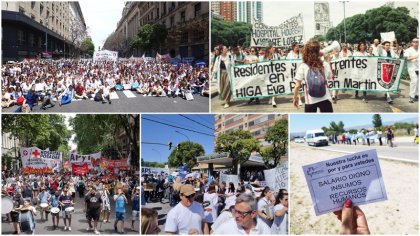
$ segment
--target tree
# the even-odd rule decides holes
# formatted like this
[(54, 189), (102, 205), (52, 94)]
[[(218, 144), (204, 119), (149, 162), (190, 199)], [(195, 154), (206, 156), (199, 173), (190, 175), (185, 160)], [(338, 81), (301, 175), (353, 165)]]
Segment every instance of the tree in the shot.
[(55, 114), (47, 115), (41, 115), (35, 114), (33, 115), (2, 115), (2, 133), (9, 133), (13, 136), (18, 138), (23, 147), (30, 147), (35, 146), (41, 149), (57, 150), (60, 145), (67, 144), (71, 136), (71, 131), (68, 130), (64, 122), (64, 116)]
[(252, 152), (259, 151), (260, 146), (257, 140), (253, 137), (249, 131), (237, 130), (230, 133), (221, 135), (217, 138), (215, 150), (217, 152), (225, 152), (229, 153), (229, 157), (232, 158), (232, 173), (237, 174), (238, 170), (238, 164), (242, 164), (248, 160)]
[(374, 114), (372, 118), (373, 119), (372, 122), (375, 128), (380, 128), (382, 125), (382, 120), (380, 114)]
[(89, 55), (91, 57), (93, 56), (95, 49), (95, 47), (91, 39), (89, 38), (88, 38), (84, 40), (82, 44), (81, 50), (85, 53)]
[[(371, 40), (375, 38), (380, 39), (380, 33), (385, 32), (394, 31), (398, 42), (409, 42), (412, 38), (416, 37), (418, 25), (418, 20), (409, 15), (409, 10), (405, 7), (392, 8), (388, 6), (382, 6), (380, 7), (369, 10), (364, 14), (358, 14), (348, 18), (346, 18), (346, 38), (348, 43), (357, 43), (361, 41)], [(338, 40), (340, 36), (344, 31), (344, 22), (340, 22), (337, 26), (332, 28), (328, 31), (326, 36), (327, 40)]]
[(165, 40), (168, 34), (168, 32), (166, 26), (162, 24), (154, 23), (156, 24), (147, 24), (139, 28), (137, 35), (134, 37), (130, 43), (130, 48), (135, 49), (135, 48), (139, 49), (144, 52), (152, 50), (152, 51), (156, 51), (160, 50), (160, 46)]
[(81, 50), (82, 50), (83, 46), (83, 42), (88, 38), (88, 30), (84, 24), (83, 25), (82, 21), (76, 18), (72, 18), (72, 21), (71, 19), (69, 28), (70, 34), (70, 40), (71, 42), (74, 46), (76, 50), (76, 51)]
[(177, 148), (172, 151), (168, 158), (168, 163), (170, 167), (178, 167), (186, 163), (189, 168), (192, 169), (197, 163), (196, 157), (201, 156), (205, 154), (205, 150), (201, 144), (187, 141), (186, 142), (182, 142), (177, 145)]
[(288, 135), (288, 120), (282, 119), (277, 121), (273, 126), (269, 127), (267, 131), (265, 136), (265, 140), (271, 144), (271, 148), (265, 148), (262, 155), (267, 166), (273, 168), (277, 166), (280, 161), (280, 158), (286, 154), (289, 140)]
[(236, 46), (240, 45), (245, 46), (249, 46), (250, 44), (252, 29), (252, 25), (244, 22), (230, 22), (221, 20), (216, 18), (212, 18), (211, 27), (211, 42), (212, 48), (220, 44), (231, 46)]

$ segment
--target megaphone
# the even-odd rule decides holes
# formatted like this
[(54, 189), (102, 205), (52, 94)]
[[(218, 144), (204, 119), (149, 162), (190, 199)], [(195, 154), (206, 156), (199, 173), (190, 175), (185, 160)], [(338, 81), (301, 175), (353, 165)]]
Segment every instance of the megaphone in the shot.
[(329, 53), (335, 50), (340, 51), (341, 49), (340, 43), (337, 41), (335, 41), (330, 45), (321, 50), (321, 54), (324, 55)]

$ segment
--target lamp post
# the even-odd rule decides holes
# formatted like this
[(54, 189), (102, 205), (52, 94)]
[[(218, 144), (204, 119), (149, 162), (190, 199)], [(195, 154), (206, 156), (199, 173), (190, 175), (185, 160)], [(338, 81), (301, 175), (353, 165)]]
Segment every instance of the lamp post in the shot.
[(339, 1), (343, 3), (344, 18), (344, 42), (347, 43), (346, 38), (346, 16), (345, 11), (346, 13), (345, 8), (345, 6), (346, 2), (350, 2), (348, 1)]

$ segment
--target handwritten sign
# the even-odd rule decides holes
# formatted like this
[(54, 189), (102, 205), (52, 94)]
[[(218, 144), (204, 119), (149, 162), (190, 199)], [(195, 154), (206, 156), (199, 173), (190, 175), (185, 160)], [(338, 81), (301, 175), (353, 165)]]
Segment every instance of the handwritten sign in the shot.
[(264, 170), (264, 174), (265, 178), (266, 186), (269, 186), (273, 191), (277, 192), (281, 189), (287, 189), (288, 187), (288, 162), (283, 162), (283, 163), (275, 168), (267, 170)]
[(312, 164), (303, 166), (303, 169), (310, 192), (316, 215), (320, 215), (342, 209), (344, 203), (347, 199), (351, 199), (354, 205), (360, 205), (387, 200), (387, 196), (376, 151), (377, 150), (368, 150)]

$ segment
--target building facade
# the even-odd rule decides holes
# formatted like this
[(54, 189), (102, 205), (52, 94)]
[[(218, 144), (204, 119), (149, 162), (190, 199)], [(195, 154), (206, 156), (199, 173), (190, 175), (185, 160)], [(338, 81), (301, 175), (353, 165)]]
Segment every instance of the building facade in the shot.
[(78, 30), (86, 31), (86, 26), (80, 6), (78, 2), (55, 2), (18, 1), (14, 2), (2, 2), (2, 26), (3, 30), (2, 49), (2, 61), (17, 60), (21, 60), (25, 58), (50, 57), (56, 58), (65, 56), (70, 54), (75, 47), (72, 31), (74, 22), (78, 22)]
[(315, 28), (315, 35), (326, 35), (331, 26), (329, 4), (328, 2), (314, 2), (314, 8)]
[(263, 4), (262, 1), (238, 1), (237, 4), (236, 9), (237, 9), (236, 13), (237, 13), (236, 17), (236, 21), (241, 22), (251, 23), (256, 22), (262, 22), (263, 20), (263, 12), (262, 8)]
[(277, 120), (284, 119), (288, 119), (286, 114), (253, 114), (227, 115), (219, 114), (215, 116), (215, 130), (214, 134), (216, 140), (221, 134), (226, 134), (232, 132), (236, 130), (245, 130), (250, 131), (254, 138), (256, 138), (263, 146), (267, 146), (269, 144), (264, 142), (264, 137), (269, 127), (273, 125)]
[[(21, 166), (19, 158), (19, 151), (18, 147), (20, 147), (20, 144), (19, 139), (13, 136), (9, 133), (3, 133), (2, 136), (2, 145), (1, 149), (2, 157), (2, 162), (3, 170), (7, 169), (8, 170), (18, 170)], [(10, 160), (4, 157), (6, 156), (10, 157)]]
[(114, 33), (114, 37), (119, 39), (117, 42), (107, 39), (104, 45), (104, 49), (117, 50), (122, 55), (127, 57), (134, 56), (141, 56), (144, 52), (137, 50), (133, 50), (129, 48), (130, 43), (137, 34), (139, 28), (147, 24), (152, 24), (156, 23), (165, 25), (168, 31), (168, 36), (158, 52), (161, 54), (171, 53), (171, 56), (192, 57), (199, 59), (208, 59), (209, 20), (209, 2), (127, 2), (122, 14), (121, 18)]

